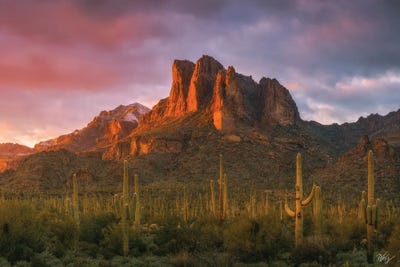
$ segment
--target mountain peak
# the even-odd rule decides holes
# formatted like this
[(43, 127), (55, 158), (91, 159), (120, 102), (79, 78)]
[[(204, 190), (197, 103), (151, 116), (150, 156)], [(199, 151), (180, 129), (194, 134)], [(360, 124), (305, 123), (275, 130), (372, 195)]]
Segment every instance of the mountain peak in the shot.
[(62, 149), (67, 149), (75, 152), (88, 151), (104, 147), (129, 135), (132, 130), (136, 128), (141, 117), (150, 111), (150, 109), (139, 103), (135, 103), (127, 105), (120, 105), (112, 110), (102, 111), (84, 128), (56, 138), (41, 142), (35, 145), (35, 149), (40, 151)]
[(172, 65), (172, 83), (169, 97), (159, 102), (148, 117), (148, 121), (162, 121), (166, 118), (179, 118), (197, 112), (208, 113), (216, 129), (221, 130), (231, 130), (235, 128), (237, 123), (245, 123), (251, 126), (258, 125), (294, 125), (300, 118), (297, 107), (288, 90), (280, 84), (277, 80), (263, 77), (258, 84), (251, 77), (236, 73), (234, 66), (229, 66), (226, 70), (223, 65), (212, 57), (205, 54), (194, 63), (187, 60), (175, 60)]
[(188, 112), (194, 112), (206, 107), (212, 96), (213, 89), (215, 81), (218, 71), (224, 70), (224, 68), (221, 63), (220, 63), (213, 58), (209, 56), (203, 55), (196, 63), (194, 71), (191, 78), (187, 101)]

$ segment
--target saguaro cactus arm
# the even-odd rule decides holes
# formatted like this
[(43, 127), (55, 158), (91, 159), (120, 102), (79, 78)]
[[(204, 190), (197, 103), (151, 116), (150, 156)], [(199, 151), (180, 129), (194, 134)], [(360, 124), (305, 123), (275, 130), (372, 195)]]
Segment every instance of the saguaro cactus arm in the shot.
[(367, 218), (366, 207), (367, 209), (366, 202), (366, 192), (364, 191), (362, 191), (361, 196), (361, 200), (359, 204), (359, 218), (365, 221), (363, 222), (366, 223), (367, 223)]
[(315, 194), (316, 189), (316, 185), (313, 185), (312, 190), (307, 198), (301, 201), (302, 206), (306, 206), (312, 201)]
[(295, 217), (295, 212), (289, 208), (287, 201), (287, 197), (285, 197), (285, 202), (284, 207), (286, 212), (288, 216), (293, 217)]

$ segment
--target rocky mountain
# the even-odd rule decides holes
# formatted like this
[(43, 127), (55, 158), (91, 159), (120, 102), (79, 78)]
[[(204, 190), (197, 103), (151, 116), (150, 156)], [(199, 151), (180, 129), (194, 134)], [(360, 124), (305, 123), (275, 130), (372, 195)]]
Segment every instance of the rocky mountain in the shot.
[(142, 183), (165, 182), (189, 182), (201, 184), (218, 175), (218, 163), (219, 153), (224, 155), (224, 167), (233, 187), (271, 188), (285, 190), (293, 187), (295, 171), (295, 154), (301, 152), (303, 156), (304, 183), (310, 187), (313, 182), (321, 183), (326, 190), (346, 188), (354, 193), (363, 190), (366, 151), (371, 148), (376, 154), (380, 185), (379, 190), (393, 195), (400, 190), (400, 184), (396, 181), (400, 175), (398, 146), (400, 138), (400, 110), (384, 116), (372, 115), (352, 123), (326, 125), (302, 120), (296, 105), (288, 90), (275, 79), (262, 77), (257, 83), (252, 77), (237, 73), (232, 65), (227, 68), (210, 56), (203, 56), (195, 63), (185, 60), (175, 60), (172, 65), (172, 82), (169, 96), (159, 101), (150, 111), (139, 105), (121, 106), (112, 111), (103, 112), (83, 129), (37, 145), (36, 149), (46, 151), (32, 155), (21, 161), (18, 169), (0, 175), (0, 184), (11, 185), (16, 188), (31, 176), (29, 186), (44, 191), (54, 181), (63, 184), (73, 172), (82, 173), (83, 177), (89, 177), (99, 185), (109, 188), (120, 180), (121, 160), (128, 159), (130, 168), (142, 178)]
[(13, 143), (2, 143), (4, 144), (0, 144), (0, 172), (2, 172), (9, 168), (13, 168), (13, 161), (18, 158), (32, 154), (36, 151), (35, 150), (26, 146), (21, 145)]
[(360, 117), (356, 122), (352, 123), (325, 125), (320, 124), (314, 121), (301, 123), (302, 128), (311, 134), (319, 136), (326, 142), (335, 146), (340, 155), (349, 149), (357, 145), (358, 141), (362, 136), (367, 135), (371, 138), (385, 138), (391, 146), (400, 146), (400, 110), (391, 112), (384, 116), (377, 114), (372, 114), (366, 117)]
[(251, 77), (236, 73), (235, 69), (231, 65), (226, 69), (212, 57), (203, 55), (195, 64), (186, 60), (175, 60), (172, 66), (172, 83), (169, 97), (160, 101), (149, 114), (145, 116), (143, 126), (155, 122), (159, 125), (163, 120), (168, 122), (173, 118), (181, 118), (191, 114), (200, 112), (209, 115), (216, 129), (224, 131), (230, 131), (244, 123), (250, 126), (269, 125), (294, 125), (300, 118), (296, 105), (287, 89), (280, 84), (277, 80), (263, 77), (257, 84)]
[(121, 105), (110, 111), (103, 111), (97, 116), (84, 128), (56, 138), (38, 143), (34, 148), (38, 151), (45, 151), (63, 149), (75, 152), (87, 152), (101, 149), (109, 144), (117, 141), (129, 135), (133, 129), (137, 127), (139, 121), (143, 115), (150, 111), (148, 108), (138, 103), (125, 106)]
[(212, 131), (216, 130), (221, 134), (230, 135), (232, 139), (240, 140), (238, 133), (255, 129), (271, 129), (277, 126), (294, 126), (301, 121), (297, 107), (288, 90), (280, 84), (277, 80), (263, 77), (258, 84), (251, 77), (236, 73), (235, 69), (231, 66), (226, 69), (217, 61), (209, 56), (202, 56), (195, 64), (186, 60), (175, 60), (172, 66), (172, 83), (169, 97), (161, 100), (149, 113), (144, 116), (137, 129), (133, 131), (129, 137), (111, 145), (104, 154), (104, 159), (120, 159), (130, 156), (153, 153), (180, 153), (190, 138), (193, 127), (210, 129)]
[[(363, 190), (367, 190), (367, 154), (370, 149), (374, 152), (375, 180), (375, 186), (377, 194), (384, 196), (397, 196), (400, 188), (400, 147), (390, 145), (387, 140), (380, 138), (370, 140), (368, 135), (361, 137), (357, 145), (349, 150), (337, 159), (336, 163), (329, 164), (324, 168), (313, 173), (312, 180), (323, 185), (329, 185), (330, 190), (340, 192), (344, 195), (349, 194), (358, 194)], [(358, 188), (358, 191), (353, 190)]]

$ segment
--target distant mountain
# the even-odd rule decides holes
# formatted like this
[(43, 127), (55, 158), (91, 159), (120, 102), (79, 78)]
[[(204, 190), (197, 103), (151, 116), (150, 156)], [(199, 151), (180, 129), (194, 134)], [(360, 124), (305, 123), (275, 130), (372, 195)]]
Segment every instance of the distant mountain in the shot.
[(343, 153), (349, 149), (357, 145), (358, 142), (362, 136), (367, 135), (371, 138), (385, 138), (391, 146), (400, 146), (400, 108), (398, 111), (394, 111), (384, 116), (376, 114), (372, 114), (365, 118), (361, 116), (355, 123), (345, 123), (340, 125), (336, 124), (328, 125), (323, 125), (314, 121), (301, 123), (302, 128), (314, 135), (317, 135), (326, 142), (332, 144), (337, 150), (339, 154)]
[(374, 152), (375, 180), (376, 193), (382, 197), (394, 196), (397, 198), (400, 187), (400, 147), (392, 146), (383, 138), (378, 138), (370, 140), (368, 136), (363, 136), (357, 145), (349, 150), (340, 157), (333, 164), (329, 164), (324, 168), (313, 173), (311, 180), (323, 185), (328, 185), (331, 191), (341, 192), (344, 195), (350, 193), (354, 193), (357, 188), (356, 194), (360, 194), (361, 190), (367, 190), (367, 154), (370, 149)]
[(35, 150), (29, 147), (22, 145), (14, 143), (1, 143), (0, 146), (0, 156), (22, 156), (31, 154), (35, 152)]
[(378, 190), (398, 198), (400, 170), (399, 166), (400, 122), (400, 110), (384, 116), (372, 115), (352, 123), (326, 125), (302, 120), (296, 104), (287, 89), (274, 78), (262, 78), (257, 82), (250, 77), (237, 73), (232, 66), (227, 68), (210, 56), (203, 56), (195, 63), (185, 60), (175, 60), (172, 65), (172, 82), (169, 96), (161, 100), (150, 110), (138, 104), (123, 106), (107, 112), (103, 111), (86, 128), (39, 144), (34, 148), (43, 152), (31, 155), (20, 161), (17, 169), (0, 175), (0, 184), (20, 188), (24, 185), (39, 190), (51, 190), (52, 186), (58, 189), (76, 172), (97, 182), (93, 189), (100, 190), (113, 188), (120, 182), (121, 160), (128, 159), (130, 167), (140, 176), (143, 183), (165, 181), (201, 183), (217, 176), (219, 154), (223, 154), (224, 169), (233, 188), (250, 187), (260, 189), (264, 188), (284, 190), (293, 189), (294, 183), (296, 153), (301, 152), (303, 157), (304, 184), (309, 188), (313, 182), (321, 183), (323, 189), (334, 193), (346, 189), (354, 193), (365, 189), (366, 171), (365, 156), (369, 148), (376, 153)]
[(75, 152), (86, 152), (100, 149), (129, 135), (131, 131), (137, 127), (138, 123), (142, 116), (150, 111), (150, 109), (138, 103), (125, 106), (121, 105), (115, 109), (110, 111), (103, 111), (97, 116), (84, 128), (56, 138), (38, 143), (34, 148), (38, 151), (43, 151), (65, 149)]
[(4, 144), (0, 144), (0, 172), (2, 172), (7, 169), (12, 167), (12, 162), (17, 158), (18, 158), (32, 154), (36, 151), (35, 150), (26, 146), (21, 145), (13, 143), (2, 143)]

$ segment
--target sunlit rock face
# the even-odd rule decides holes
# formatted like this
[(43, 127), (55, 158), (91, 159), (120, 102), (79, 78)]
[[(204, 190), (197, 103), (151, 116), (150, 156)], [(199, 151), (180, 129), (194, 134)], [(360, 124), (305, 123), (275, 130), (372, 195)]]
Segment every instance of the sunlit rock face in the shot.
[(230, 66), (226, 69), (220, 63), (210, 56), (203, 56), (195, 63), (185, 60), (175, 60), (172, 66), (172, 83), (169, 97), (160, 101), (153, 109), (144, 121), (156, 123), (168, 118), (179, 118), (195, 112), (210, 113), (215, 128), (222, 131), (232, 131), (238, 122), (247, 124), (251, 126), (258, 125), (294, 125), (300, 118), (297, 107), (288, 90), (275, 79), (262, 78), (258, 84), (251, 77), (240, 74), (235, 71), (234, 67)]

